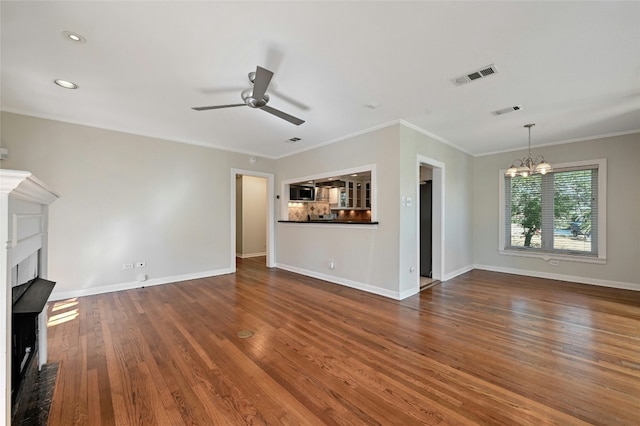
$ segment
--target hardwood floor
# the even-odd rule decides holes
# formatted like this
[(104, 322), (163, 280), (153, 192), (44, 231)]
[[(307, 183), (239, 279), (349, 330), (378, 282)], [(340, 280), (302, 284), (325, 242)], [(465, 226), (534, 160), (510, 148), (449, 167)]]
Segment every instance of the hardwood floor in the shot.
[[(236, 274), (94, 296), (49, 304), (49, 362), (60, 362), (48, 425), (122, 425), (361, 424), (408, 425), (427, 424), (580, 425), (638, 425), (640, 421), (640, 293), (474, 270), (399, 302), (279, 270), (265, 269), (263, 259), (243, 259)], [(246, 329), (256, 333), (243, 340), (236, 335)]]

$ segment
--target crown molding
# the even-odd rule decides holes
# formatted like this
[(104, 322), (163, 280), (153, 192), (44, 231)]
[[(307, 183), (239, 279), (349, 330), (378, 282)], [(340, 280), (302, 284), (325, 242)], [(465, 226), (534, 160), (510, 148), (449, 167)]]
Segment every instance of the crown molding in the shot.
[(27, 171), (10, 170), (2, 169), (0, 172), (0, 196), (6, 196), (10, 195), (24, 200), (48, 205), (60, 197), (54, 192), (38, 179), (31, 173)]

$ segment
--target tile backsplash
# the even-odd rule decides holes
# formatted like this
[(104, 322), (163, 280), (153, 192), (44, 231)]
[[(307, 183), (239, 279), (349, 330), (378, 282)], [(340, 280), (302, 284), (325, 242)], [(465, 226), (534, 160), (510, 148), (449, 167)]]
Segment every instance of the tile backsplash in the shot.
[(331, 213), (329, 203), (315, 202), (290, 202), (288, 206), (288, 220), (293, 221), (305, 221), (308, 219), (308, 215), (323, 215)]
[(352, 210), (348, 209), (338, 210), (331, 210), (329, 203), (317, 202), (290, 202), (288, 205), (288, 220), (293, 221), (307, 221), (309, 215), (327, 215), (333, 213), (337, 215), (336, 219), (341, 220), (358, 221), (367, 222), (371, 221), (371, 210)]

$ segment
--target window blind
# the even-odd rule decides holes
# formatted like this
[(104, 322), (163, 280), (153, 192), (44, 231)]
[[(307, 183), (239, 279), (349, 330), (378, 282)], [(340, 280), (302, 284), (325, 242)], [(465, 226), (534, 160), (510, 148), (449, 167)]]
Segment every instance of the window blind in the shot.
[(598, 164), (561, 168), (545, 175), (535, 175), (527, 177), (505, 177), (504, 210), (505, 249), (516, 249), (546, 252), (558, 252), (589, 256), (598, 254)]

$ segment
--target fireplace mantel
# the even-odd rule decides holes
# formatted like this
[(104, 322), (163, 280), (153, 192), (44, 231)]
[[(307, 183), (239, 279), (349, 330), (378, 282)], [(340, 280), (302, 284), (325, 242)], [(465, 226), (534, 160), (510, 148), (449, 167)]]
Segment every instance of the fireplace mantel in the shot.
[[(0, 423), (11, 424), (11, 332), (12, 322), (11, 269), (30, 254), (40, 250), (41, 259), (39, 269), (41, 278), (47, 279), (48, 205), (60, 197), (31, 173), (27, 171), (0, 169), (0, 290), (0, 319), (5, 318), (4, 327), (0, 326), (0, 399), (4, 400), (4, 404), (0, 404)], [(39, 365), (46, 363), (46, 311), (39, 317), (40, 329)]]

